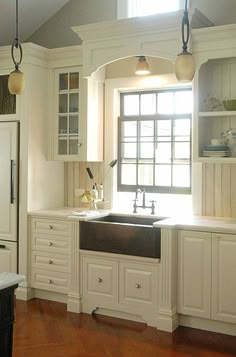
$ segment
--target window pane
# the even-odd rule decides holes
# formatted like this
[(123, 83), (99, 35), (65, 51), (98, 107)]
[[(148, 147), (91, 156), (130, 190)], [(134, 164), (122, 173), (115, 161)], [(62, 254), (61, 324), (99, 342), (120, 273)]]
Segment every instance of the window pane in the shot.
[(189, 165), (173, 165), (173, 186), (180, 187), (189, 187), (190, 185), (190, 169)]
[(154, 156), (154, 147), (153, 143), (141, 143), (140, 146), (140, 158), (142, 159), (151, 158), (151, 160)]
[(136, 143), (125, 143), (123, 144), (122, 145), (122, 158), (136, 158), (137, 156), (137, 147)]
[(177, 119), (175, 120), (174, 121), (174, 135), (177, 136), (185, 136), (190, 135), (190, 119)]
[(59, 77), (59, 90), (67, 90), (68, 88), (68, 73), (63, 73), (65, 74), (60, 74)]
[(171, 165), (156, 165), (155, 168), (155, 185), (160, 186), (171, 186)]
[(70, 138), (69, 143), (69, 154), (72, 155), (77, 155), (78, 153), (78, 139), (76, 138)]
[(156, 156), (156, 162), (159, 163), (170, 163), (171, 161), (171, 143), (157, 143)]
[(139, 165), (138, 168), (138, 185), (153, 185), (153, 166), (151, 165)]
[(69, 118), (69, 133), (72, 134), (78, 134), (78, 115), (70, 115)]
[(166, 93), (159, 93), (158, 96), (158, 113), (161, 114), (173, 114), (174, 110), (174, 93), (172, 92), (168, 92)]
[(136, 165), (128, 164), (124, 164), (122, 165), (121, 166), (121, 184), (128, 185), (136, 185)]
[(67, 134), (67, 116), (61, 116), (60, 114), (59, 119), (59, 134)]
[(153, 137), (154, 133), (154, 122), (152, 121), (141, 121), (140, 124), (140, 135), (143, 137), (149, 137), (149, 136)]
[(156, 113), (156, 95), (154, 94), (142, 94), (141, 97), (141, 115), (151, 115)]
[(128, 6), (128, 11), (129, 17), (144, 16), (150, 15), (152, 14), (163, 13), (167, 12), (176, 11), (180, 9), (179, 2), (179, 0), (164, 0), (160, 1), (154, 0), (143, 0), (139, 1), (135, 0), (129, 0), (128, 2), (129, 8)]
[(59, 155), (67, 155), (67, 139), (59, 138), (58, 145), (58, 151)]
[(59, 97), (59, 113), (66, 113), (68, 110), (68, 100), (67, 100), (68, 98), (66, 94), (60, 94)]
[(134, 115), (138, 115), (139, 113), (139, 95), (125, 95), (124, 98), (124, 115), (127, 116)]
[(76, 93), (74, 93), (69, 95), (69, 111), (72, 112), (78, 112), (79, 110), (79, 95)]
[(192, 91), (180, 91), (175, 93), (175, 113), (177, 114), (192, 113)]
[(77, 72), (73, 73), (70, 73), (70, 84), (69, 82), (70, 89), (78, 89), (79, 87), (79, 73)]
[(122, 123), (122, 136), (125, 137), (136, 137), (137, 133), (137, 123), (136, 121), (132, 121), (130, 122), (126, 121)]
[(157, 136), (171, 136), (171, 120), (158, 120), (157, 123)]
[(185, 143), (179, 142), (174, 144), (174, 158), (177, 159), (189, 159), (190, 157), (190, 145), (189, 143)]

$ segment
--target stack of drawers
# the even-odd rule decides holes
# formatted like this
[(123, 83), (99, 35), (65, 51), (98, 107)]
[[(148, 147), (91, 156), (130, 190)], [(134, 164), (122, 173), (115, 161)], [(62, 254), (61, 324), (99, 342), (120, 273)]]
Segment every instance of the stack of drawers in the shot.
[(71, 247), (72, 223), (73, 222), (53, 219), (39, 218), (31, 218), (31, 243), (32, 259), (31, 268), (32, 266), (31, 283), (32, 287), (39, 289), (48, 290), (54, 292), (63, 293), (67, 294), (69, 286), (71, 267)]

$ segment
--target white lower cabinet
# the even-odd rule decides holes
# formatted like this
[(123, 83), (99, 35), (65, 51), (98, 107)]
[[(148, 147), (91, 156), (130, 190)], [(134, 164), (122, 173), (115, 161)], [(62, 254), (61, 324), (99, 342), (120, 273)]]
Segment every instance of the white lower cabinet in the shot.
[(101, 303), (110, 303), (112, 302), (117, 303), (117, 297), (118, 287), (117, 283), (118, 269), (118, 263), (107, 259), (92, 257), (82, 256), (82, 270), (83, 274), (82, 279), (83, 289), (82, 287), (83, 295), (84, 299), (95, 300), (96, 304)]
[(232, 323), (236, 323), (236, 235), (224, 234), (213, 234), (212, 237), (212, 317), (213, 319)]
[(211, 233), (187, 231), (179, 231), (178, 234), (178, 313), (201, 317), (210, 318), (211, 312)]
[(156, 319), (158, 307), (158, 263), (152, 263), (142, 262), (142, 258), (133, 262), (125, 258), (116, 257), (114, 254), (103, 256), (96, 256), (96, 253), (87, 253), (81, 252), (82, 292), (82, 303), (84, 312), (91, 312), (91, 310), (98, 308), (108, 309), (124, 313), (128, 313), (140, 316), (150, 325), (156, 326)]
[(224, 322), (236, 323), (236, 235), (215, 233), (187, 231), (182, 230), (178, 232), (178, 312), (185, 315), (201, 317)]
[(0, 272), (6, 272), (17, 273), (17, 243), (15, 242), (1, 241), (0, 239)]

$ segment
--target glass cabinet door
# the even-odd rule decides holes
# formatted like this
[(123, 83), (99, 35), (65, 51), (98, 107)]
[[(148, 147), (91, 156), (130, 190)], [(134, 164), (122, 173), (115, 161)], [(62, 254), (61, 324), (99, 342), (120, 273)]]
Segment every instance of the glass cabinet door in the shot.
[(74, 156), (79, 154), (79, 146), (80, 148), (79, 138), (80, 134), (79, 129), (79, 123), (80, 107), (79, 103), (80, 95), (80, 77), (79, 70), (67, 70), (58, 72), (57, 83), (57, 104), (58, 102), (57, 113), (58, 132), (57, 134), (58, 138), (57, 143), (57, 152), (59, 156)]
[(0, 75), (0, 115), (7, 115), (16, 114), (16, 96), (11, 94), (10, 93), (8, 89), (8, 81), (9, 75)]

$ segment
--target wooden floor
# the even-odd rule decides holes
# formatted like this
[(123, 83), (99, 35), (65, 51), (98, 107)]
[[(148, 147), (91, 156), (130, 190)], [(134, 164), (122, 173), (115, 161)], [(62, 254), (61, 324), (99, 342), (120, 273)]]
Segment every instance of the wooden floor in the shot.
[[(37, 299), (26, 302), (16, 301), (16, 311), (15, 315), (16, 321), (14, 325), (14, 350), (13, 357), (108, 357), (178, 357), (182, 356), (211, 357), (236, 356), (236, 337), (229, 336), (192, 329), (180, 327), (173, 334), (159, 331), (154, 328), (148, 327), (144, 324), (137, 323), (100, 316), (93, 317), (86, 314), (75, 314), (66, 312), (66, 305)], [(0, 357), (3, 357), (0, 350)]]

